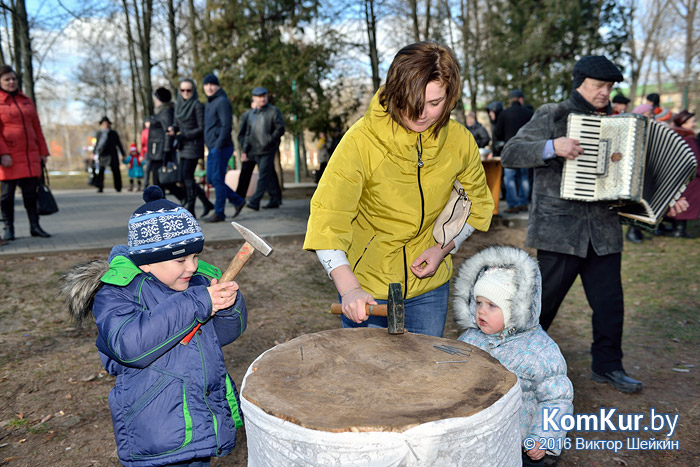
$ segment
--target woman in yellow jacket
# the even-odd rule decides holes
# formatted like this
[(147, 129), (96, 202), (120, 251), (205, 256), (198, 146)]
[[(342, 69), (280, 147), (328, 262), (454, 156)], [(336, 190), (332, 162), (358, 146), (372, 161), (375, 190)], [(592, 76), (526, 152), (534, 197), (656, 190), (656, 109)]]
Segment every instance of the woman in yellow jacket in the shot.
[[(373, 98), (366, 113), (344, 136), (331, 158), (312, 200), (304, 248), (316, 251), (322, 264), (334, 282), (342, 303), (344, 327), (369, 326), (386, 327), (386, 318), (366, 315), (365, 304), (376, 304), (387, 299), (389, 283), (401, 283), (405, 301), (405, 327), (411, 332), (442, 336), (447, 310), (452, 263), (450, 254), (476, 229), (484, 231), (489, 227), (493, 210), (493, 201), (487, 186), (477, 146), (468, 129), (449, 118), (461, 91), (459, 68), (455, 56), (449, 48), (430, 42), (411, 44), (398, 52), (388, 71), (386, 83)], [(442, 249), (432, 236), (433, 224), (447, 202), (455, 179), (459, 180), (472, 202), (471, 213), (462, 231)]]

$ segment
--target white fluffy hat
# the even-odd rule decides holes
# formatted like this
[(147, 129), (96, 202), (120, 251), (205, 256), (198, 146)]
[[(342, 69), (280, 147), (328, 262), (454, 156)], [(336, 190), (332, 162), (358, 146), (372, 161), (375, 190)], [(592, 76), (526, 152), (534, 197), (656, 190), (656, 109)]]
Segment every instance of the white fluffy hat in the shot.
[(514, 282), (514, 271), (510, 269), (496, 267), (488, 269), (484, 272), (474, 285), (474, 297), (480, 296), (489, 300), (498, 306), (503, 313), (504, 325), (507, 329), (511, 316), (512, 299), (516, 292), (516, 288)]

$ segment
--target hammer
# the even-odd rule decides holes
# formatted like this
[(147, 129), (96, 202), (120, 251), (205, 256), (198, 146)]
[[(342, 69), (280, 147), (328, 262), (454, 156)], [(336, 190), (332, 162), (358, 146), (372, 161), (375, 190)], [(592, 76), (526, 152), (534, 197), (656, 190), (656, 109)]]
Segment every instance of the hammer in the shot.
[[(231, 261), (228, 267), (221, 277), (219, 282), (225, 282), (233, 280), (247, 262), (255, 250), (259, 251), (265, 256), (269, 256), (273, 249), (266, 241), (250, 230), (235, 222), (230, 223), (239, 233), (243, 237), (245, 241), (234, 257)], [(198, 323), (195, 327), (180, 343), (186, 346), (194, 336), (198, 329), (201, 327), (202, 323)]]
[[(387, 305), (372, 305), (366, 304), (365, 309), (368, 316), (387, 316), (388, 334), (403, 334), (405, 330), (404, 327), (404, 303), (401, 291), (401, 285), (398, 283), (389, 283)], [(335, 314), (342, 314), (342, 304), (338, 303), (332, 303), (330, 313)]]

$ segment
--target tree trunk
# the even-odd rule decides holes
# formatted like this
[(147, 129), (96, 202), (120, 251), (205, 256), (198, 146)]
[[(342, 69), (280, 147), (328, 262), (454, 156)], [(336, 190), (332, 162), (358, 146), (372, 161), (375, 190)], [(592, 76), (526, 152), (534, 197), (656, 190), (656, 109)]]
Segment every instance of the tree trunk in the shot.
[(374, 10), (374, 0), (364, 0), (365, 13), (365, 17), (367, 28), (368, 38), (369, 54), (372, 72), (372, 78), (374, 93), (379, 89), (381, 83), (381, 79), (379, 75), (379, 65), (376, 35), (376, 16)]
[(177, 44), (177, 35), (178, 35), (176, 23), (176, 13), (174, 4), (174, 0), (167, 0), (168, 16), (167, 21), (170, 34), (169, 40), (171, 65), (169, 74), (171, 87), (175, 93), (172, 95), (176, 96), (178, 91), (176, 90), (179, 82), (178, 69), (178, 64), (179, 54)]
[(196, 70), (198, 69), (200, 61), (199, 53), (198, 36), (198, 30), (196, 26), (196, 21), (197, 15), (194, 3), (194, 0), (188, 0), (189, 8), (189, 14), (188, 23), (190, 30), (192, 51), (193, 65), (193, 69)]
[(431, 0), (426, 0), (426, 7), (425, 28), (424, 37), (427, 41), (430, 37), (430, 33), (431, 11)]
[(412, 26), (413, 34), (413, 41), (416, 42), (420, 41), (420, 34), (418, 16), (418, 0), (409, 0), (410, 13), (411, 17)]
[[(34, 101), (36, 102), (34, 87), (31, 41), (29, 30), (29, 26), (25, 2), (24, 0), (16, 0), (16, 15), (18, 22), (13, 26), (18, 28), (21, 59), (23, 67), (21, 70), (22, 78), (22, 88), (24, 93)], [(18, 74), (20, 70), (15, 69)]]
[(126, 0), (122, 0), (126, 21), (126, 32), (129, 57), (129, 61), (131, 80), (132, 113), (134, 134), (138, 142), (141, 128), (139, 124), (140, 119), (138, 109), (139, 107), (137, 94), (140, 87), (140, 77), (137, 70), (138, 68), (135, 51), (133, 37), (131, 31), (131, 24), (130, 17), (127, 6)]
[(139, 39), (138, 44), (139, 53), (141, 61), (141, 68), (140, 72), (141, 78), (141, 83), (140, 90), (144, 116), (147, 117), (153, 114), (152, 86), (151, 75), (151, 36), (152, 0), (140, 0), (142, 9), (139, 13), (139, 0), (133, 0), (135, 22)]

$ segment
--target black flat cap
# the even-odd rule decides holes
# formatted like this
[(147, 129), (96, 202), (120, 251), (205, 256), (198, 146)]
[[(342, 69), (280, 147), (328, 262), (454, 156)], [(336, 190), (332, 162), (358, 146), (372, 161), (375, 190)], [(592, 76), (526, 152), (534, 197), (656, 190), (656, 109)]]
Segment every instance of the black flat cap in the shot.
[(518, 89), (514, 89), (509, 92), (509, 98), (524, 98), (524, 94), (523, 94), (522, 90)]
[(573, 69), (573, 79), (574, 89), (578, 88), (583, 82), (585, 78), (590, 78), (608, 82), (619, 82), (624, 80), (623, 76), (619, 68), (604, 56), (587, 56), (580, 59), (575, 65)]
[(613, 97), (612, 102), (615, 103), (628, 104), (630, 101), (630, 99), (626, 98), (623, 94), (619, 93)]

